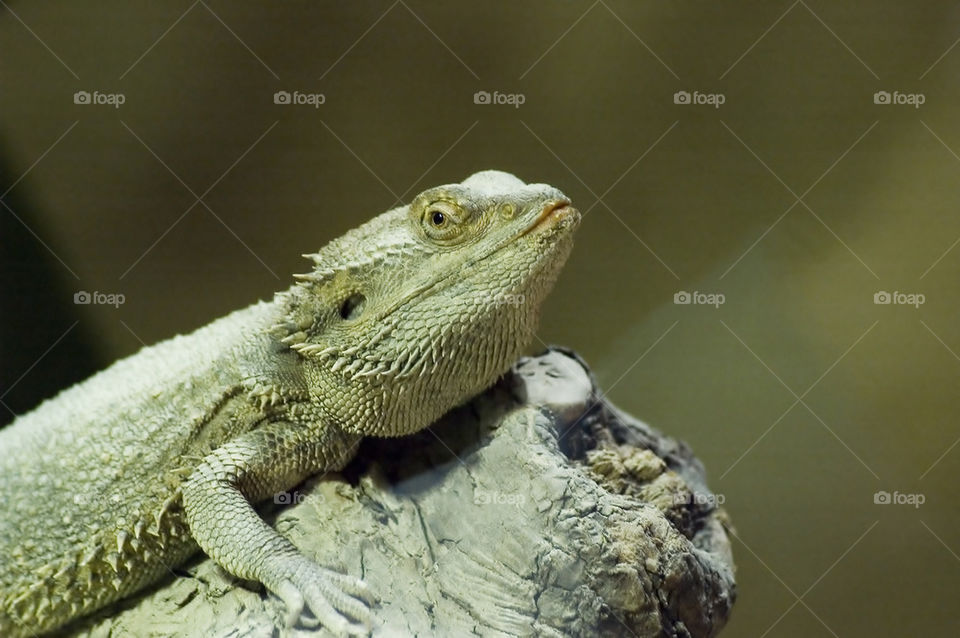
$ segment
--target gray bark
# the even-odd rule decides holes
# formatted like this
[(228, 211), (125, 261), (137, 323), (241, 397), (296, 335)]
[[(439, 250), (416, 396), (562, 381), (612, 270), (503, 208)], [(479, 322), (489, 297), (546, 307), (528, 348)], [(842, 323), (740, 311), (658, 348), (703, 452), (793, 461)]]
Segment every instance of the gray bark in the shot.
[[(291, 507), (268, 505), (265, 515), (306, 554), (321, 563), (364, 578), (381, 597), (374, 610), (373, 636), (713, 636), (724, 626), (735, 598), (734, 570), (724, 511), (706, 487), (703, 467), (685, 445), (624, 414), (600, 398), (595, 382), (581, 361), (572, 353), (554, 348), (540, 356), (521, 360), (503, 382), (413, 438), (365, 441), (356, 460), (342, 473), (314, 478), (290, 494)], [(197, 559), (159, 586), (82, 624), (92, 635), (271, 636), (282, 612), (277, 601), (254, 584), (233, 580), (210, 561)], [(300, 629), (291, 635), (327, 635)]]

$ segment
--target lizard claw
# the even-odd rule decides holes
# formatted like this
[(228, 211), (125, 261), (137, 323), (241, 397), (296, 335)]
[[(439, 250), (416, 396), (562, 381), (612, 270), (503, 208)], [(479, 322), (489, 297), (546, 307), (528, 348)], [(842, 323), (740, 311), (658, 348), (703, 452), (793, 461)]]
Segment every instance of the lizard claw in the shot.
[[(323, 568), (304, 557), (300, 557), (298, 562), (283, 578), (273, 590), (287, 608), (286, 622), (288, 627), (299, 625), (310, 628), (322, 625), (338, 636), (368, 636), (370, 632), (371, 615), (368, 605), (376, 601), (368, 585), (362, 580)], [(306, 610), (311, 611), (312, 617), (305, 614)], [(351, 623), (348, 617), (357, 621)]]

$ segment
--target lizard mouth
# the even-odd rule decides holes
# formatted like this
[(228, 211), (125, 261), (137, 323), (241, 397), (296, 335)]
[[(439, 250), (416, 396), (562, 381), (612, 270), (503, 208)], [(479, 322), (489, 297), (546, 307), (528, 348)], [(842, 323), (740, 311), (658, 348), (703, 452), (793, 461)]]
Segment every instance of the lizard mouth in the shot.
[(528, 227), (519, 234), (519, 238), (532, 232), (542, 232), (548, 229), (553, 228), (567, 220), (579, 217), (578, 211), (571, 206), (569, 200), (565, 199), (558, 199), (547, 202), (541, 211), (532, 221)]

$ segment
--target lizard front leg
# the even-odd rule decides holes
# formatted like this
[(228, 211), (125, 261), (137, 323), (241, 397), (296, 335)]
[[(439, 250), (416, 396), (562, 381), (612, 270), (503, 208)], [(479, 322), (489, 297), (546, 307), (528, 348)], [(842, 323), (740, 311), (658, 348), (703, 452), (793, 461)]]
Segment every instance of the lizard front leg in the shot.
[[(300, 553), (295, 546), (263, 521), (250, 505), (295, 485), (311, 474), (323, 470), (338, 470), (347, 462), (357, 441), (356, 437), (331, 428), (310, 428), (288, 423), (271, 423), (233, 439), (210, 453), (182, 484), (183, 505), (191, 534), (203, 550), (227, 571), (241, 578), (259, 581), (281, 598), (288, 610), (288, 624), (312, 624), (301, 616), (306, 606), (318, 621), (338, 634), (368, 633), (369, 609), (360, 599), (371, 601), (369, 589), (363, 581), (323, 568)], [(362, 624), (348, 622), (344, 615), (360, 620)]]

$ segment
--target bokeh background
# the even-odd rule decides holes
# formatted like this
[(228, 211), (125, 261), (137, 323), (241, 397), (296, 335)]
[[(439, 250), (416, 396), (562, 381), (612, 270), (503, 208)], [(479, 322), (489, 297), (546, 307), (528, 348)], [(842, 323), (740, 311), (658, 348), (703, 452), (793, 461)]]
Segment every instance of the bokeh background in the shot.
[[(32, 3), (4, 1), (0, 15), (0, 423), (109, 362), (284, 289), (307, 264), (300, 256), (423, 189), (493, 167), (558, 186), (585, 212), (577, 247), (544, 313), (539, 338), (581, 351), (615, 403), (694, 446), (736, 526), (739, 598), (724, 636), (866, 636), (955, 635), (960, 631), (960, 509), (957, 504), (960, 269), (960, 8), (954, 2), (624, 2), (298, 2)], [(73, 303), (80, 291), (124, 295), (122, 306)], [(322, 97), (323, 104), (276, 104), (278, 92)], [(74, 102), (82, 90), (104, 104)], [(902, 503), (875, 503), (881, 490)], [(724, 303), (674, 303), (684, 291), (695, 301)]]

